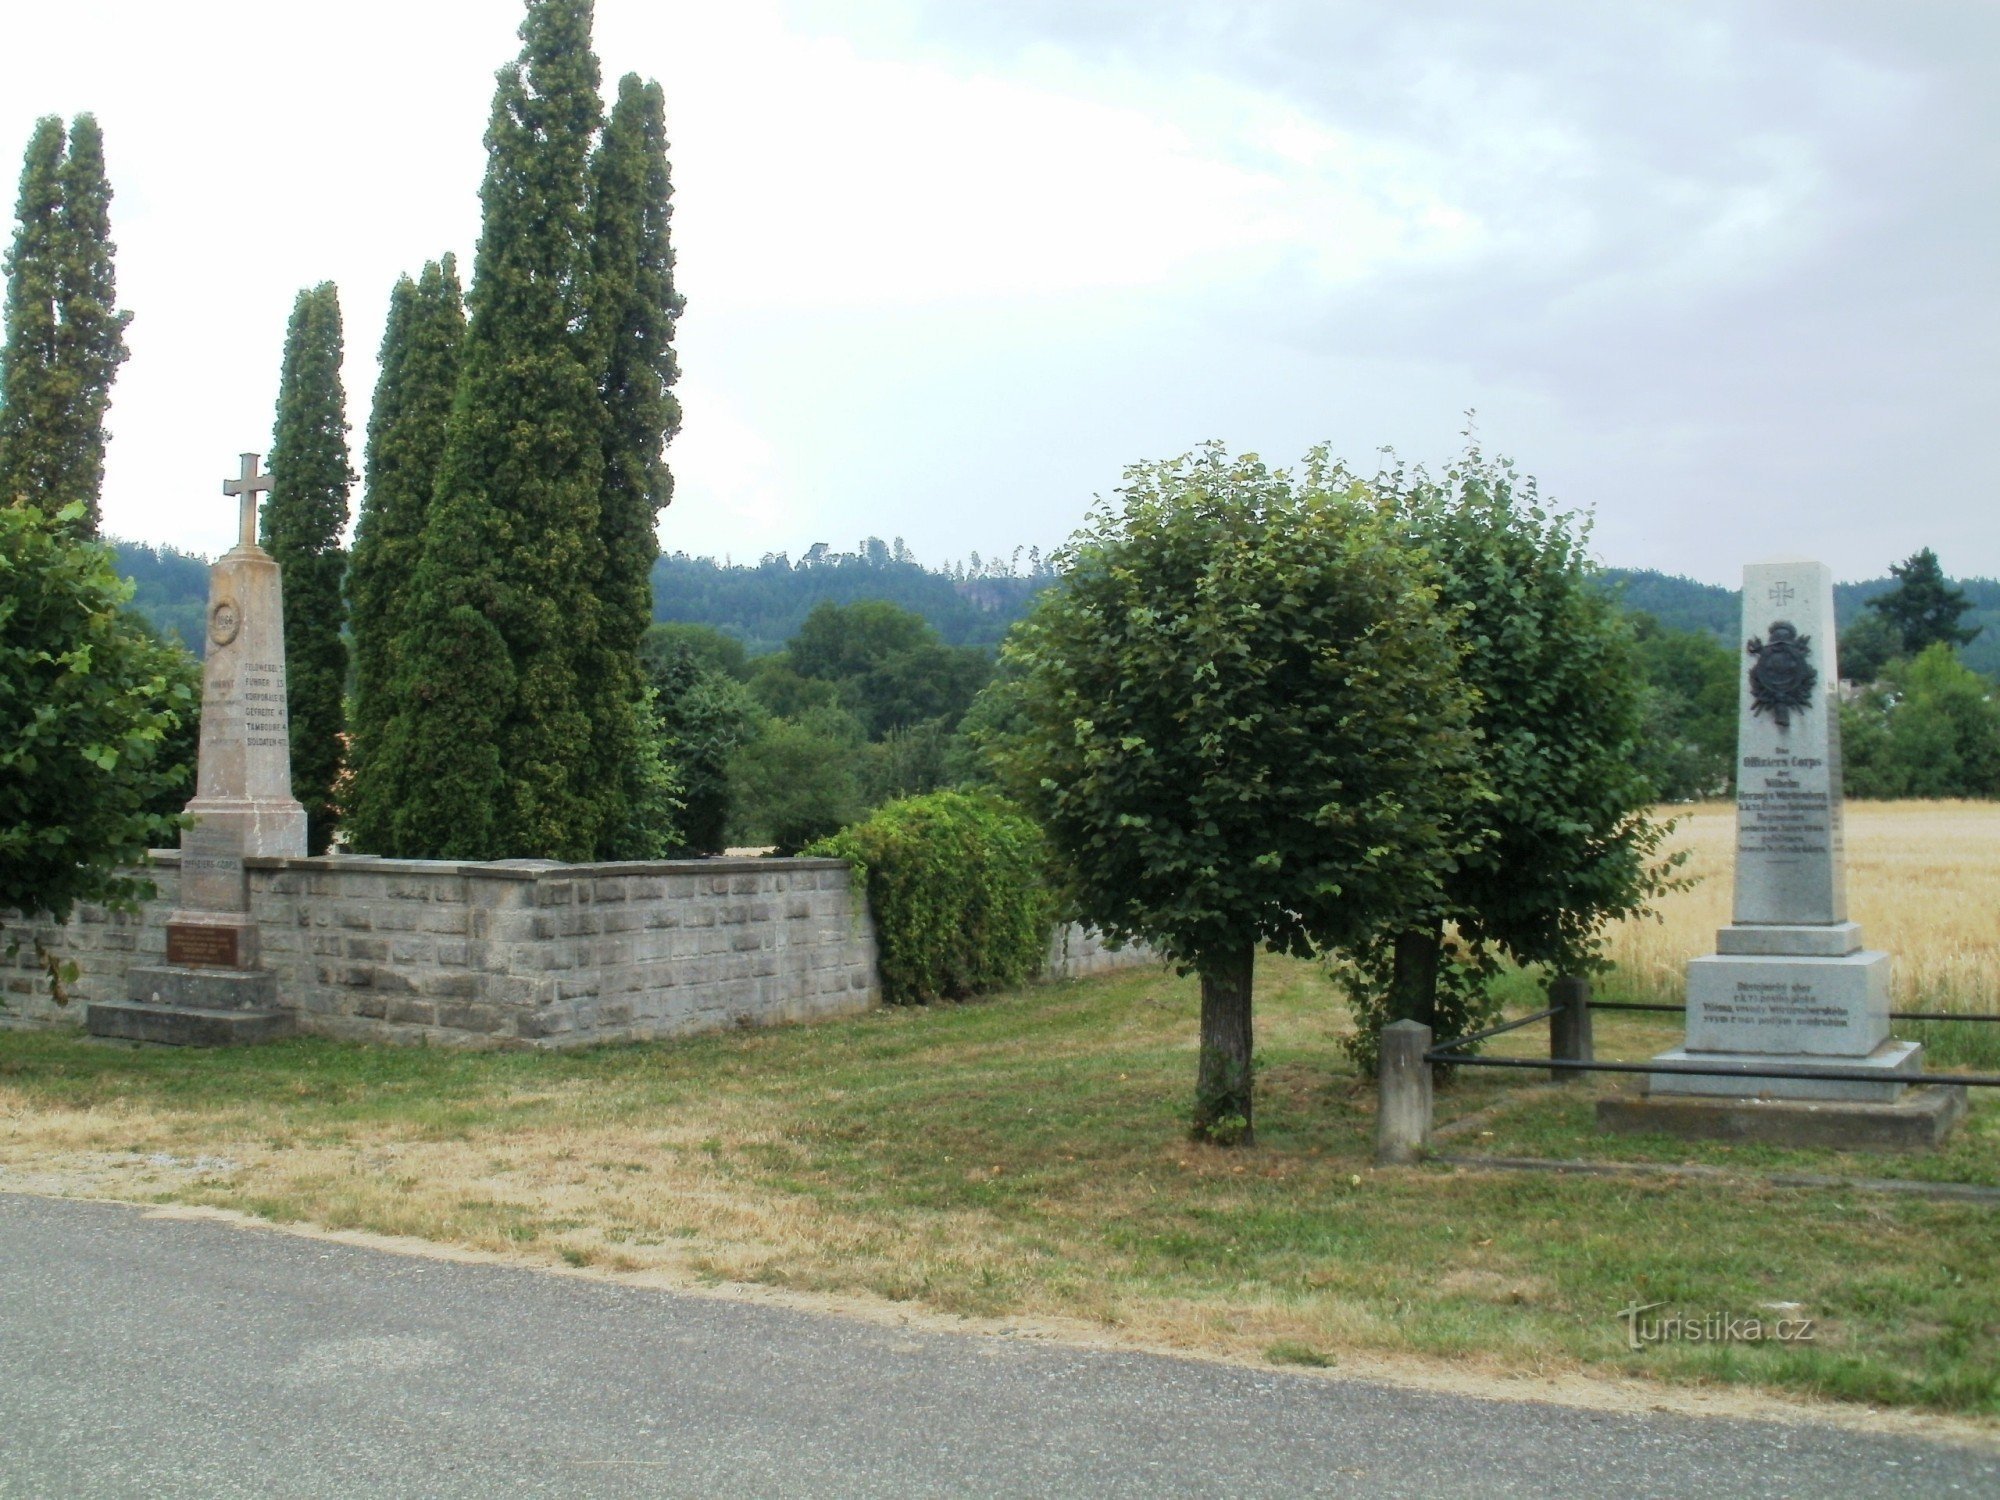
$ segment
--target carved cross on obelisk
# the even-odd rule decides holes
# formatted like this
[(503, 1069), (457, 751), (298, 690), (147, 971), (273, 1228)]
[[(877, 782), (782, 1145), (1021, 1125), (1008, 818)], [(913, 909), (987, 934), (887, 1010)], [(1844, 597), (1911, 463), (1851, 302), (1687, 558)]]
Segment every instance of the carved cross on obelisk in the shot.
[(224, 494), (240, 496), (239, 546), (248, 549), (257, 548), (258, 493), (272, 489), (272, 480), (268, 474), (258, 472), (259, 453), (248, 452), (240, 454), (240, 473), (237, 479), (224, 479), (223, 490)]

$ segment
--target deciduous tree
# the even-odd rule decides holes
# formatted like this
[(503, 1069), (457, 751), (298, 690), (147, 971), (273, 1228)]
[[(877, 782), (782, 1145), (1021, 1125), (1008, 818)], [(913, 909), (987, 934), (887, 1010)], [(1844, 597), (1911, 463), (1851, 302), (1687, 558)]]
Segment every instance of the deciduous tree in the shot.
[[(50, 518), (32, 506), (0, 503), (0, 912), (17, 911), (28, 920), (65, 921), (80, 900), (128, 904), (151, 891), (146, 882), (121, 871), (142, 863), (148, 847), (173, 841), (178, 820), (160, 808), (188, 795), (187, 768), (162, 754), (165, 743), (199, 708), (180, 650), (157, 639), (124, 609), (132, 587), (116, 575), (109, 549), (70, 534), (82, 519), (82, 503), (73, 501), (67, 514)], [(59, 999), (61, 976), (51, 967)]]
[(1067, 572), (1011, 637), (1005, 652), (1020, 669), (1020, 734), (1001, 755), (1015, 790), (1039, 815), (1066, 870), (1075, 910), (1113, 937), (1147, 941), (1201, 976), (1202, 1014), (1194, 1131), (1215, 1140), (1249, 1140), (1253, 1124), (1251, 979), (1259, 946), (1302, 956), (1360, 942), (1389, 915), (1433, 905), (1465, 841), (1456, 830), (1465, 804), (1480, 795), (1470, 693), (1460, 681), (1450, 619), (1437, 610), (1423, 564), (1357, 489), (1305, 483), (1212, 446), (1187, 458), (1129, 469), (1119, 503), (1101, 506), (1066, 555)]
[[(1667, 887), (1668, 868), (1656, 857), (1666, 831), (1647, 815), (1655, 794), (1638, 755), (1646, 720), (1645, 682), (1625, 619), (1596, 580), (1585, 548), (1587, 525), (1542, 503), (1535, 483), (1472, 446), (1441, 480), (1396, 469), (1370, 484), (1405, 547), (1424, 553), (1441, 599), (1460, 619), (1461, 678), (1472, 689), (1480, 765), (1491, 795), (1461, 800), (1452, 810), (1451, 828), (1464, 853), (1441, 880), (1436, 901), (1363, 949), (1362, 969), (1389, 1019), (1414, 1018), (1452, 1031), (1478, 1017), (1478, 994), (1499, 955), (1573, 974), (1599, 967), (1597, 932), (1604, 921), (1637, 913)], [(1362, 1053), (1381, 1015), (1363, 1001)], [(1443, 951), (1447, 923), (1459, 939), (1454, 963)], [(1326, 477), (1344, 483), (1345, 471), (1334, 465)]]

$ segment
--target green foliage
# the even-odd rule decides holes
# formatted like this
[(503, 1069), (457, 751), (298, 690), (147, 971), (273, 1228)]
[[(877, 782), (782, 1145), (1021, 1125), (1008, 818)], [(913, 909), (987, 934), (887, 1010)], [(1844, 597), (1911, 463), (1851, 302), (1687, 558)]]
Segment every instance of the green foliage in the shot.
[(680, 425), (680, 408), (669, 390), (678, 373), (671, 342), (682, 302), (673, 286), (665, 106), (660, 86), (626, 75), (591, 162), (591, 276), (584, 333), (602, 408), (602, 476), (597, 517), (594, 635), (580, 657), (579, 686), (592, 727), (587, 756), (606, 821), (597, 852), (608, 858), (653, 857), (678, 842), (679, 834), (652, 816), (621, 822), (620, 802), (661, 806), (657, 793), (645, 790), (648, 763), (657, 755), (656, 714), (641, 702), (645, 684), (637, 653), (651, 617), (650, 571), (657, 554), (656, 513), (670, 501), (672, 482), (662, 451)]
[(883, 999), (900, 1004), (961, 997), (1020, 984), (1036, 976), (1046, 955), (1055, 902), (1046, 878), (1048, 850), (1036, 823), (991, 795), (942, 792), (888, 803), (866, 821), (812, 846), (807, 852), (850, 860), (863, 875), (876, 930)]
[(1646, 614), (1634, 613), (1629, 618), (1634, 631), (1635, 661), (1648, 686), (1637, 753), (1639, 763), (1660, 801), (1682, 801), (1727, 794), (1734, 782), (1739, 665), (1726, 647), (1708, 632), (1668, 629)]
[[(1597, 581), (1585, 549), (1587, 524), (1543, 506), (1534, 481), (1471, 446), (1441, 480), (1395, 467), (1369, 486), (1408, 544), (1426, 553), (1442, 601), (1460, 617), (1461, 678), (1476, 694), (1475, 724), (1487, 797), (1467, 798), (1453, 810), (1452, 829), (1464, 854), (1444, 876), (1436, 904), (1407, 910), (1402, 926), (1379, 931), (1359, 954), (1360, 972), (1390, 992), (1386, 1013), (1427, 1021), (1443, 1036), (1480, 1019), (1477, 977), (1493, 974), (1501, 956), (1568, 974), (1602, 968), (1598, 930), (1605, 921), (1638, 914), (1672, 885), (1672, 861), (1657, 858), (1666, 830), (1646, 815), (1655, 793), (1641, 760), (1648, 697), (1628, 626)], [(1445, 924), (1456, 933), (1456, 957), (1438, 962)], [(1703, 688), (1701, 652), (1690, 645), (1691, 685)], [(1370, 1017), (1383, 1006), (1363, 1002)]]
[(869, 752), (861, 724), (837, 706), (810, 709), (795, 718), (773, 719), (731, 755), (727, 776), (732, 798), (732, 837), (747, 846), (772, 845), (779, 854), (791, 854), (855, 821), (865, 810), (862, 782)]
[(27, 920), (66, 920), (79, 900), (128, 905), (151, 891), (148, 884), (118, 871), (142, 862), (147, 847), (172, 841), (179, 821), (161, 809), (189, 796), (188, 768), (162, 752), (171, 738), (199, 712), (183, 651), (159, 641), (123, 609), (131, 588), (115, 575), (109, 549), (70, 535), (83, 519), (80, 502), (54, 519), (29, 506), (0, 505), (0, 911), (20, 912)]
[(836, 700), (859, 718), (873, 740), (932, 721), (955, 727), (992, 671), (990, 661), (980, 649), (947, 647), (921, 617), (885, 601), (869, 600), (845, 606), (823, 603), (812, 611), (781, 658), (759, 669), (759, 697), (777, 712), (790, 712), (819, 696), (807, 683), (833, 684)]
[(286, 610), (285, 642), (293, 792), (308, 814), (308, 853), (325, 853), (340, 818), (333, 787), (342, 767), (347, 649), (343, 637), (345, 552), (340, 541), (349, 517), (349, 491), (352, 483), (340, 367), (345, 349), (337, 291), (330, 281), (298, 293), (286, 337), (270, 465), (273, 486), (262, 513), (262, 543), (282, 567)]
[(1459, 806), (1479, 794), (1470, 729), (1471, 702), (1455, 676), (1456, 650), (1418, 563), (1356, 495), (1291, 477), (1213, 445), (1186, 458), (1128, 469), (1122, 505), (1100, 506), (1071, 552), (1069, 570), (1010, 639), (1005, 653), (1021, 672), (1022, 734), (1003, 750), (1010, 778), (1050, 832), (1084, 918), (1115, 937), (1146, 941), (1186, 965), (1254, 943), (1301, 956), (1364, 939), (1382, 915), (1434, 901), (1459, 850), (1449, 826)]
[[(1020, 673), (1019, 732), (998, 752), (1008, 780), (1049, 832), (1076, 912), (1114, 938), (1145, 941), (1204, 975), (1203, 1077), (1236, 1076), (1238, 1094), (1198, 1088), (1196, 1129), (1250, 1112), (1248, 981), (1257, 946), (1299, 955), (1365, 943), (1388, 919), (1437, 906), (1446, 874), (1466, 849), (1456, 825), (1465, 804), (1481, 796), (1469, 692), (1459, 679), (1451, 621), (1438, 611), (1422, 565), (1360, 491), (1314, 459), (1303, 486), (1251, 456), (1232, 458), (1214, 444), (1182, 459), (1128, 469), (1121, 503), (1100, 505), (1068, 553), (1068, 570), (1011, 637), (1004, 653)], [(1211, 1046), (1211, 1005), (1237, 1042)]]
[(2000, 696), (1992, 682), (1962, 665), (1950, 645), (1937, 641), (1915, 657), (1890, 662), (1879, 681), (1854, 702), (1841, 704), (1841, 733), (1846, 790), (1854, 797), (2000, 797)]
[(109, 237), (110, 190), (105, 173), (101, 132), (93, 115), (77, 116), (67, 134), (55, 116), (39, 120), (26, 152), (17, 209), (17, 231), (7, 258), (6, 343), (0, 351), (0, 503), (28, 502), (86, 537), (97, 533), (110, 388), (125, 357), (124, 329), (131, 315), (116, 310), (112, 243)]
[(687, 634), (672, 634), (671, 628), (655, 626), (648, 634), (645, 663), (655, 700), (659, 738), (679, 780), (682, 805), (675, 854), (712, 855), (725, 849), (733, 801), (728, 764), (737, 751), (754, 736), (762, 716), (747, 689), (716, 662), (729, 654), (715, 645), (716, 640), (735, 647), (740, 660), (741, 646), (725, 637), (705, 638), (700, 627), (681, 627)]
[(397, 688), (411, 620), (412, 579), (418, 570), (438, 462), (450, 421), (464, 329), (463, 300), (454, 256), (426, 264), (418, 281), (402, 276), (393, 291), (367, 434), (367, 479), (346, 586), (352, 629), (354, 672), (346, 827), (349, 842), (362, 852), (395, 853), (392, 830), (397, 810), (414, 796), (409, 765), (380, 752), (401, 703)]
[[(507, 855), (572, 859), (650, 857), (679, 840), (663, 818), (661, 726), (637, 658), (649, 615), (655, 515), (671, 489), (661, 447), (678, 424), (671, 336), (681, 303), (672, 286), (663, 101), (657, 86), (627, 79), (608, 127), (602, 113), (589, 0), (528, 0), (519, 59), (499, 74), (487, 135), (482, 230), (459, 348), (457, 386), (400, 628), (388, 655), (394, 707), (377, 764), (393, 745), (430, 747), (389, 796), (389, 825), (436, 834), (436, 845), (404, 852), (461, 857)], [(456, 658), (472, 660), (487, 703), (474, 703), (439, 675)], [(425, 806), (441, 800), (489, 807), (477, 822), (437, 821)], [(418, 722), (441, 713), (449, 725)]]
[(867, 600), (887, 601), (926, 619), (946, 644), (995, 646), (1054, 576), (1052, 562), (1031, 551), (1024, 561), (1018, 548), (1013, 560), (950, 565), (933, 569), (921, 565), (898, 539), (892, 544), (870, 537), (845, 554), (818, 545), (797, 562), (784, 554), (768, 554), (755, 563), (736, 563), (675, 553), (658, 558), (653, 574), (656, 619), (707, 624), (742, 639), (753, 653), (771, 652), (796, 635), (812, 611), (822, 603), (849, 604)]
[(1968, 645), (1979, 633), (1978, 628), (1964, 628), (1957, 622), (1972, 604), (1963, 592), (1948, 585), (1934, 550), (1925, 548), (1889, 570), (1897, 583), (1891, 590), (1869, 601), (1869, 606), (1894, 628), (1902, 653), (1915, 656), (1935, 644)]
[(1901, 633), (1882, 613), (1868, 609), (1837, 635), (1837, 659), (1840, 677), (1845, 680), (1866, 684), (1875, 682), (1889, 662), (1902, 653)]
[(886, 601), (867, 600), (846, 606), (823, 602), (811, 612), (787, 646), (793, 669), (804, 676), (837, 683), (864, 674), (892, 656), (915, 649), (934, 637), (923, 618)]
[(205, 558), (168, 546), (105, 538), (113, 550), (116, 569), (136, 586), (130, 608), (143, 617), (162, 638), (175, 639), (194, 653), (201, 651), (205, 639), (207, 595), (211, 567)]
[[(578, 672), (594, 648), (599, 612), (593, 595), (602, 570), (598, 532), (604, 416), (591, 349), (582, 334), (590, 287), (588, 159), (600, 117), (597, 62), (589, 47), (590, 5), (584, 0), (532, 0), (521, 28), (522, 56), (499, 74), (488, 132), (482, 231), (470, 293), (459, 388), (440, 468), (418, 581), (411, 635), (422, 637), (442, 618), (471, 607), (491, 623), (506, 651), (510, 692), (491, 711), (489, 737), (462, 747), (455, 764), (439, 769), (467, 789), (490, 771), (492, 854), (580, 860), (595, 856), (611, 818), (587, 752), (594, 728)], [(463, 856), (473, 851), (449, 838), (434, 854)], [(490, 547), (469, 553), (473, 536), (489, 538)], [(418, 785), (414, 802), (435, 793)]]
[(656, 623), (649, 626), (641, 640), (640, 655), (648, 670), (656, 670), (679, 659), (685, 659), (704, 670), (718, 673), (740, 682), (750, 676), (749, 658), (743, 642), (710, 626), (679, 623)]

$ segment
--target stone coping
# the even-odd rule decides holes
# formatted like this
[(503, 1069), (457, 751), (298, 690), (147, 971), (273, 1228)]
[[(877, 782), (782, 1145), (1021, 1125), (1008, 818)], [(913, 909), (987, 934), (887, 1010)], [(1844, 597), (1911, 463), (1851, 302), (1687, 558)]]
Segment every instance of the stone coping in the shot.
[[(246, 856), (243, 865), (251, 870), (384, 872), (398, 874), (446, 875), (503, 880), (532, 881), (551, 875), (601, 877), (719, 873), (746, 873), (781, 869), (830, 870), (851, 868), (848, 862), (839, 858), (746, 856), (650, 861), (617, 861), (577, 863), (535, 859), (517, 859), (487, 862), (408, 859), (346, 854), (301, 857)], [(153, 864), (178, 868), (182, 856), (179, 849), (150, 849), (149, 858)]]

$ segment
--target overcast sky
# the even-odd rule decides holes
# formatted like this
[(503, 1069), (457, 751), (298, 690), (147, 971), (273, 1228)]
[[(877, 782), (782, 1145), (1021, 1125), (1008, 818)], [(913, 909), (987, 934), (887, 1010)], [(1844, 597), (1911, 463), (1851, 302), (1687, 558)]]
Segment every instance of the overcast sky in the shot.
[[(1059, 542), (1127, 465), (1215, 438), (1287, 463), (1321, 439), (1362, 466), (1385, 444), (1435, 464), (1453, 453), (1469, 407), (1487, 449), (1513, 455), (1560, 502), (1595, 511), (1602, 559), (1734, 583), (1745, 560), (1803, 553), (1857, 578), (1930, 544), (1954, 575), (2000, 575), (1991, 441), (2000, 412), (2000, 6), (1985, 0), (1491, 4), (1489, 0), (1177, 4), (1170, 0), (598, 0), (597, 43), (609, 92), (623, 71), (659, 78), (669, 95), (685, 416), (663, 546), (735, 557), (899, 535), (928, 562)], [(390, 286), (447, 249), (470, 265), (493, 71), (516, 52), (516, 0), (354, 0), (302, 7), (259, 0), (0, 0), (0, 147), (10, 179), (37, 115), (95, 110), (106, 132), (122, 305), (137, 313), (114, 403), (104, 512), (110, 532), (211, 553), (232, 541), (234, 505), (219, 493), (240, 449), (268, 449), (284, 324), (297, 289), (330, 278), (342, 291), (356, 466)]]

